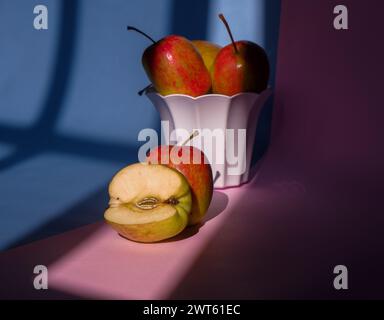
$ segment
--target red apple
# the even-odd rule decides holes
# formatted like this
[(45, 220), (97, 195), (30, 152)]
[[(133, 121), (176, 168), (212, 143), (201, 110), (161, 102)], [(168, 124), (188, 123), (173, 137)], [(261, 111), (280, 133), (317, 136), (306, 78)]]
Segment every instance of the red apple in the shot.
[(194, 147), (190, 146), (161, 145), (150, 151), (147, 159), (148, 163), (157, 164), (162, 164), (177, 170), (183, 174), (189, 183), (192, 195), (192, 208), (188, 224), (193, 225), (199, 223), (205, 215), (211, 202), (213, 191), (213, 183), (212, 170), (208, 160), (202, 151)]
[(254, 92), (259, 93), (266, 89), (268, 84), (270, 68), (267, 54), (262, 47), (250, 41), (234, 41), (233, 37), (228, 24), (223, 15), (221, 13), (219, 16), (225, 24), (231, 39), (231, 43), (221, 49), (218, 53), (212, 68), (212, 93), (221, 94), (231, 96), (243, 92)]
[(158, 41), (156, 41), (142, 31), (129, 25), (126, 29), (138, 32), (146, 37), (154, 43), (144, 51), (142, 58), (142, 63), (148, 77), (154, 86), (158, 93), (163, 95), (176, 94), (184, 94), (196, 97), (208, 93), (211, 87), (211, 81), (210, 74), (205, 65), (201, 55), (192, 42), (184, 37), (176, 35), (169, 35)]

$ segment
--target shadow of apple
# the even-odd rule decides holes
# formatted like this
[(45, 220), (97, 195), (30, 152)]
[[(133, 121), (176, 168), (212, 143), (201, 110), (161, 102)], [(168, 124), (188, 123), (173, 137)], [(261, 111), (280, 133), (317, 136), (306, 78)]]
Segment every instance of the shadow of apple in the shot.
[(209, 220), (213, 219), (217, 216), (224, 211), (228, 204), (229, 200), (228, 196), (225, 193), (214, 190), (212, 200), (209, 208), (202, 222), (196, 225), (190, 226), (185, 229), (179, 234), (174, 237), (161, 241), (160, 243), (177, 241), (189, 238), (198, 233), (201, 227), (203, 227)]

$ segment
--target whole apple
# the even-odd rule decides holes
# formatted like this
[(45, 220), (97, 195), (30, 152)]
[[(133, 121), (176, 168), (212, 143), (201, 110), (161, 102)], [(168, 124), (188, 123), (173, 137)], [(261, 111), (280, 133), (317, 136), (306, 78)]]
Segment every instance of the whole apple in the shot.
[(169, 35), (157, 41), (144, 32), (132, 26), (128, 26), (127, 29), (135, 31), (141, 34), (150, 40), (153, 44), (146, 48), (142, 56), (142, 63), (148, 77), (158, 93), (162, 95), (179, 94), (186, 94), (194, 97), (208, 93), (211, 87), (211, 79), (210, 74), (205, 65), (201, 55), (191, 41), (184, 37), (177, 35)]
[(202, 221), (209, 207), (213, 193), (213, 179), (211, 166), (207, 158), (203, 152), (197, 148), (189, 146), (162, 145), (150, 151), (147, 160), (148, 163), (157, 164), (162, 164), (177, 170), (183, 174), (188, 182), (191, 190), (192, 200), (192, 208), (189, 219), (189, 225), (193, 225)]
[(255, 43), (250, 41), (235, 41), (228, 24), (224, 16), (221, 13), (219, 16), (226, 28), (231, 39), (231, 43), (221, 49), (216, 56), (212, 69), (212, 89), (213, 93), (221, 94), (231, 96), (243, 92), (252, 92), (259, 93), (266, 89), (268, 84), (270, 68), (267, 54), (262, 47)]
[(248, 41), (235, 41), (236, 49), (234, 48), (233, 44), (230, 44), (221, 49), (217, 56), (213, 67), (212, 76), (213, 92), (230, 96), (243, 92), (252, 92), (259, 93), (267, 88), (269, 76), (269, 66), (267, 56), (263, 48), (255, 43)]

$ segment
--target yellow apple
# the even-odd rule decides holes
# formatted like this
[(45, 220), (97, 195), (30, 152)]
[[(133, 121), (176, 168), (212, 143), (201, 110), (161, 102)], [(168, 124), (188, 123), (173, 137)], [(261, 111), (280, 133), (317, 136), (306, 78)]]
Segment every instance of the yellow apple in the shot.
[(208, 71), (211, 72), (216, 57), (221, 48), (222, 47), (211, 42), (203, 40), (193, 40), (192, 42), (195, 47), (201, 55), (203, 59), (205, 65)]

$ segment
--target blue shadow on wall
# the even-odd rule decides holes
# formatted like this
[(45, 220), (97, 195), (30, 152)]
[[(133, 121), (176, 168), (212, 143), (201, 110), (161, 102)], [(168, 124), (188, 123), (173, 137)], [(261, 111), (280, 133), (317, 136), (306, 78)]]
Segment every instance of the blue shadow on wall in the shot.
[[(0, 190), (3, 196), (0, 206), (2, 212), (8, 212), (7, 224), (1, 226), (0, 249), (9, 248), (42, 238), (102, 219), (103, 212), (107, 203), (107, 182), (117, 169), (128, 163), (136, 162), (138, 144), (120, 142), (125, 140), (123, 135), (118, 139), (94, 139), (86, 135), (66, 133), (58, 129), (61, 121), (70, 106), (69, 97), (76, 88), (77, 83), (74, 74), (79, 65), (76, 55), (80, 45), (79, 35), (85, 28), (89, 28), (89, 12), (103, 6), (107, 2), (95, 1), (62, 0), (59, 14), (58, 35), (54, 52), (49, 83), (41, 103), (40, 114), (31, 126), (18, 126), (3, 120), (0, 112), (0, 142), (15, 147), (8, 155), (0, 159), (0, 176), (6, 174), (9, 184)], [(52, 202), (52, 210), (49, 205), (45, 208), (31, 205), (36, 197), (41, 197), (41, 186), (34, 188), (33, 182), (23, 181), (17, 170), (13, 173), (12, 169), (26, 165), (33, 161), (39, 161), (39, 156), (54, 153), (63, 158), (70, 157), (85, 159), (83, 163), (89, 162), (89, 168), (93, 168), (93, 162), (100, 164), (100, 172), (85, 173), (84, 179), (88, 180), (87, 193), (74, 183), (70, 183), (58, 174), (57, 181), (53, 179), (54, 185), (46, 187), (52, 189), (64, 199), (68, 197), (66, 205), (57, 209), (53, 204), (55, 198), (47, 196), (46, 202)], [(208, 34), (210, 1), (202, 0), (194, 1), (162, 0), (169, 10), (162, 19), (168, 20), (168, 33), (181, 34), (192, 39), (206, 39)], [(276, 58), (280, 4), (280, 0), (259, 0), (264, 4), (265, 26), (264, 45), (269, 55), (273, 72)], [(254, 162), (260, 158), (267, 148), (270, 128), (272, 102), (262, 112), (258, 126)], [(130, 88), (129, 100), (137, 102), (136, 91), (142, 84), (143, 74), (132, 73), (128, 75), (132, 80), (138, 77), (137, 88)], [(12, 205), (20, 200), (13, 190), (19, 190), (18, 184), (31, 183), (24, 191), (20, 191), (23, 195), (23, 203), (17, 206)], [(143, 110), (154, 119), (153, 129), (159, 130), (157, 114), (152, 110)], [(144, 3), (136, 1), (148, 15), (158, 15), (159, 12), (147, 10), (149, 0)], [(129, 64), (138, 64), (139, 61), (121, 61), (121, 74), (127, 73), (123, 68)], [(135, 13), (130, 11), (121, 24), (121, 30), (125, 29), (124, 23), (128, 23)], [(79, 198), (71, 197), (69, 192), (77, 189), (84, 194)], [(89, 123), (98, 117), (105, 117), (109, 114), (89, 114)], [(140, 52), (144, 48), (129, 46), (129, 49)], [(134, 124), (136, 118), (126, 118), (128, 124)], [(125, 126), (126, 122), (117, 122), (115, 126)], [(73, 172), (83, 171), (87, 169), (74, 168)], [(117, 48), (114, 51), (125, 51), (126, 47)], [(118, 4), (123, 8), (127, 4), (123, 1)], [(39, 169), (41, 175), (47, 174), (44, 169)], [(146, 127), (148, 122), (143, 120), (141, 125)], [(88, 89), (92, 91), (92, 77)], [(116, 57), (112, 55), (107, 58), (113, 61)], [(140, 100), (141, 104), (151, 104), (148, 102)], [(98, 53), (89, 51), (90, 56)], [(21, 73), (19, 77), (29, 76)], [(3, 100), (0, 95), (0, 105)], [(41, 214), (45, 209), (47, 214)]]
[(63, 1), (60, 20), (61, 24), (58, 45), (55, 55), (54, 67), (49, 86), (43, 104), (41, 115), (32, 128), (19, 132), (13, 131), (12, 128), (0, 127), (0, 137), (8, 137), (9, 142), (17, 145), (16, 151), (4, 159), (0, 160), (0, 170), (3, 170), (20, 162), (24, 161), (30, 157), (42, 152), (45, 148), (49, 148), (54, 132), (55, 126), (63, 108), (63, 99), (67, 91), (69, 75), (72, 68), (72, 62), (75, 48), (78, 18), (78, 1)]
[(207, 39), (208, 21), (209, 1), (203, 0), (187, 1), (183, 1), (173, 0), (172, 3), (171, 28), (170, 29), (172, 34), (179, 34), (184, 36), (190, 39)]

